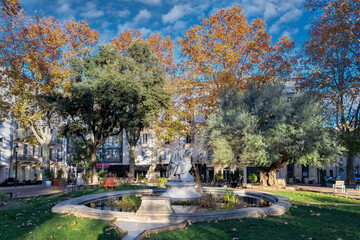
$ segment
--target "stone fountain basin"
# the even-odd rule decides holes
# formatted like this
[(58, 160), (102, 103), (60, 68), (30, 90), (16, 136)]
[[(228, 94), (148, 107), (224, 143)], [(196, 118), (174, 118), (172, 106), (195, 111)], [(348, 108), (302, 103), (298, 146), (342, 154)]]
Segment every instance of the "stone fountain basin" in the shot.
[[(198, 213), (164, 213), (158, 212), (157, 214), (144, 212), (140, 213), (134, 212), (121, 212), (96, 209), (85, 206), (84, 204), (95, 200), (131, 194), (149, 194), (165, 192), (167, 189), (140, 189), (138, 190), (129, 190), (101, 193), (74, 198), (59, 203), (52, 208), (52, 212), (65, 214), (68, 213), (81, 217), (85, 217), (106, 220), (113, 220), (125, 222), (156, 223), (178, 223), (187, 220), (194, 222), (221, 220), (248, 218), (256, 218), (268, 215), (278, 216), (283, 214), (288, 211), (291, 206), (290, 200), (282, 196), (263, 192), (243, 190), (232, 190), (236, 195), (243, 196), (247, 196), (256, 198), (260, 198), (273, 203), (273, 205), (268, 207), (254, 207), (244, 208), (228, 211), (222, 211)], [(221, 194), (225, 193), (227, 189), (209, 188), (204, 188), (203, 193)]]

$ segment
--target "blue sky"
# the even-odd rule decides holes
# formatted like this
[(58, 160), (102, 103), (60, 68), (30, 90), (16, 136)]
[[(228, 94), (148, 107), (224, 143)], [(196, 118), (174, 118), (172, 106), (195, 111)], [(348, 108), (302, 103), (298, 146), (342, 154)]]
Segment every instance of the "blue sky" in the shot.
[(97, 29), (100, 33), (100, 41), (103, 42), (109, 41), (120, 32), (129, 28), (140, 28), (145, 35), (157, 32), (164, 36), (170, 35), (175, 42), (177, 38), (182, 36), (190, 27), (200, 23), (203, 17), (208, 17), (217, 11), (222, 8), (228, 8), (237, 4), (242, 5), (245, 11), (245, 15), (249, 21), (253, 18), (258, 16), (266, 21), (267, 25), (267, 30), (275, 41), (283, 35), (289, 35), (291, 39), (296, 42), (296, 47), (300, 48), (305, 40), (311, 19), (309, 12), (303, 7), (303, 0), (241, 0), (237, 1), (213, 0), (101, 0), (20, 0), (26, 12), (30, 14), (35, 11), (39, 14), (52, 15), (60, 19), (74, 18), (76, 20), (86, 20), (92, 28)]

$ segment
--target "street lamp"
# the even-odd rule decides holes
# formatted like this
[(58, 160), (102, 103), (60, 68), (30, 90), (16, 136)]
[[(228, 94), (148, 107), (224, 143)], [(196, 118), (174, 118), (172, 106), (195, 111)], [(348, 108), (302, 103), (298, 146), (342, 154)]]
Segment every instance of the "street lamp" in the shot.
[(102, 171), (104, 171), (104, 163), (103, 162), (104, 154), (102, 150), (100, 153), (101, 164), (102, 166)]
[(15, 187), (17, 187), (17, 174), (18, 166), (17, 155), (19, 150), (19, 146), (17, 145), (14, 147), (15, 155), (16, 162), (15, 166), (16, 164), (15, 173)]

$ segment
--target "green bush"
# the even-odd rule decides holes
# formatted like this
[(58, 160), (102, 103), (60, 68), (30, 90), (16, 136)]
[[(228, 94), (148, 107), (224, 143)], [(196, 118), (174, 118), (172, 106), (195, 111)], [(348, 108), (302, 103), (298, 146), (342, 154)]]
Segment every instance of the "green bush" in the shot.
[(1, 206), (1, 202), (7, 202), (5, 201), (9, 200), (9, 198), (5, 193), (1, 192), (0, 193), (0, 204)]
[(48, 181), (51, 181), (53, 177), (52, 174), (51, 170), (49, 169), (51, 168), (48, 168), (44, 170), (44, 175)]
[(124, 195), (121, 202), (120, 200), (117, 204), (119, 206), (125, 210), (130, 211), (135, 211), (140, 207), (141, 203), (141, 196), (131, 195)]
[(214, 176), (216, 182), (217, 181), (224, 178), (223, 177), (223, 176), (221, 171), (219, 169), (218, 174), (217, 172)]
[(167, 181), (168, 181), (166, 177), (162, 177), (157, 180), (159, 185), (160, 186), (164, 186)]
[(226, 190), (225, 194), (223, 195), (223, 199), (225, 203), (237, 203), (239, 199), (238, 198), (234, 193), (233, 191)]
[(248, 179), (250, 182), (251, 183), (256, 183), (258, 180), (257, 175), (254, 173), (253, 173), (249, 175)]
[(61, 179), (64, 172), (62, 169), (58, 169), (57, 172), (57, 179)]
[(105, 178), (106, 177), (106, 173), (102, 170), (100, 172), (99, 170), (98, 177), (101, 178)]

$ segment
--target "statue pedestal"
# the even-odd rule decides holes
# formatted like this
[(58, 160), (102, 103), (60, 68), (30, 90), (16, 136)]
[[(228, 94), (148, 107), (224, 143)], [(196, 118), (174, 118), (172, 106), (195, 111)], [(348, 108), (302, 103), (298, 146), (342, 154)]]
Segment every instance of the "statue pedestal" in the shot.
[(163, 197), (170, 197), (171, 201), (183, 201), (198, 200), (201, 196), (202, 195), (198, 193), (195, 188), (196, 183), (193, 181), (191, 182), (179, 181), (170, 180), (166, 183), (165, 184), (168, 190), (164, 193), (160, 195)]

